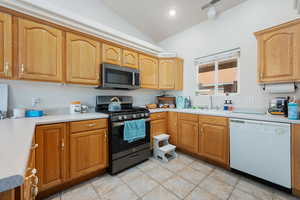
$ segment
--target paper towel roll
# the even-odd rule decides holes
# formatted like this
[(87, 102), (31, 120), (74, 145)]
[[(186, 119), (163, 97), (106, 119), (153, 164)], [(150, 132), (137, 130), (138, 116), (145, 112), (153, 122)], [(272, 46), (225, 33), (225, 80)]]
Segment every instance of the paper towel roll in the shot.
[(282, 93), (294, 93), (295, 91), (295, 87), (294, 83), (290, 83), (286, 84), (279, 84), (269, 85), (265, 85), (265, 90), (266, 92), (275, 94)]

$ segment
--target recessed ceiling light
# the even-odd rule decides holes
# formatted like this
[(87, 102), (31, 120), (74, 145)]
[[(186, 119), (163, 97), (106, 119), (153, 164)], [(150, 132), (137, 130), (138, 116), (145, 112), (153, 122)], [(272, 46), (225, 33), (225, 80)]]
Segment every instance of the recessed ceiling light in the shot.
[(172, 17), (176, 16), (176, 10), (174, 9), (170, 9), (169, 12), (169, 16)]

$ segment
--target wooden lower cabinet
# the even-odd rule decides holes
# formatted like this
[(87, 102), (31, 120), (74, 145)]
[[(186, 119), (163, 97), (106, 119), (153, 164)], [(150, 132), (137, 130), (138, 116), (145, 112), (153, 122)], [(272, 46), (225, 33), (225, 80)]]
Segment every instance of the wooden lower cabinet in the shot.
[(107, 135), (107, 129), (102, 129), (100, 130), (96, 130), (92, 131), (82, 132), (71, 134), (70, 139), (70, 174), (71, 178), (76, 178), (90, 173), (97, 170), (106, 168), (108, 163), (107, 148), (108, 148)]
[(292, 130), (292, 182), (293, 194), (300, 197), (300, 125), (293, 125)]
[(57, 124), (37, 126), (36, 131), (36, 143), (38, 144), (38, 148), (36, 150), (36, 166), (38, 173), (37, 173), (39, 180), (39, 190), (42, 191), (46, 190), (59, 185), (63, 183), (66, 177), (66, 149), (67, 145), (65, 141), (66, 141), (66, 123), (61, 123)]
[(196, 153), (198, 149), (198, 123), (196, 122), (184, 120), (180, 120), (179, 123), (178, 132), (178, 136), (177, 143), (178, 147), (182, 149), (192, 153)]
[(157, 135), (163, 134), (164, 133), (166, 134), (168, 130), (167, 123), (167, 117), (166, 113), (154, 113), (150, 115), (151, 121), (150, 123), (151, 127), (150, 135), (151, 141), (151, 146), (153, 143), (153, 137)]
[[(224, 166), (228, 167), (229, 165), (229, 140), (228, 123), (226, 118), (206, 116), (200, 116), (199, 119), (199, 141), (198, 154), (212, 161), (219, 163)], [(227, 125), (222, 125), (225, 120), (226, 124)]]
[(176, 146), (177, 145), (178, 131), (178, 113), (176, 112), (168, 112), (168, 133), (170, 136), (169, 142), (174, 145)]

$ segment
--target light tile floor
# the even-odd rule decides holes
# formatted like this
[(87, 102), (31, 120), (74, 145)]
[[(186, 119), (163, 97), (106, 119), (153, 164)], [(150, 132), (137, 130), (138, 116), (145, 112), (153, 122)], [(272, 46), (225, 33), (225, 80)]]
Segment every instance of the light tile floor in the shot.
[(290, 195), (264, 185), (241, 176), (227, 171), (191, 157), (182, 153), (178, 153), (178, 158), (168, 163), (162, 163), (151, 158), (151, 159), (135, 167), (125, 171), (115, 176), (111, 176), (107, 174), (100, 176), (88, 181), (48, 198), (48, 200), (297, 200)]

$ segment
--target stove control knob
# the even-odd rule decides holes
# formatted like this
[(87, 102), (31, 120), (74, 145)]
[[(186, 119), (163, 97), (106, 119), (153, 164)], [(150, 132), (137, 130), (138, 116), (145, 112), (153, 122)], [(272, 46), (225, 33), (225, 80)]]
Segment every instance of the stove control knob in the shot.
[(146, 115), (143, 113), (142, 112), (141, 117), (144, 117)]
[(125, 119), (127, 119), (127, 116), (125, 115), (122, 117)]
[(145, 116), (149, 116), (149, 114), (147, 113), (145, 113)]
[(133, 118), (137, 118), (137, 115), (135, 114), (133, 114)]
[(118, 120), (122, 120), (124, 118), (122, 116), (118, 116)]

